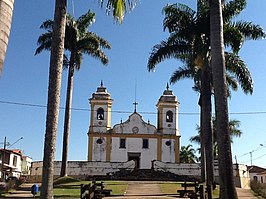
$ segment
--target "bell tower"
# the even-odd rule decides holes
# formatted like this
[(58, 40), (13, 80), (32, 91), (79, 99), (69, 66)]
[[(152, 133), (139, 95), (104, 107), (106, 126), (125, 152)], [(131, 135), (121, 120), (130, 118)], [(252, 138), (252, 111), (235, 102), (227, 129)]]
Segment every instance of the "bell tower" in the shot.
[(107, 132), (111, 127), (111, 116), (112, 100), (109, 93), (108, 93), (106, 88), (103, 86), (103, 82), (101, 80), (101, 84), (100, 87), (98, 87), (96, 92), (91, 95), (93, 96), (89, 99), (91, 106), (91, 111), (90, 124), (89, 133), (107, 133)]
[(178, 107), (179, 103), (176, 96), (173, 94), (172, 90), (169, 89), (169, 86), (167, 82), (166, 90), (164, 90), (163, 95), (161, 95), (157, 104), (157, 127), (159, 132), (163, 134), (168, 134), (175, 135), (179, 136), (178, 123)]

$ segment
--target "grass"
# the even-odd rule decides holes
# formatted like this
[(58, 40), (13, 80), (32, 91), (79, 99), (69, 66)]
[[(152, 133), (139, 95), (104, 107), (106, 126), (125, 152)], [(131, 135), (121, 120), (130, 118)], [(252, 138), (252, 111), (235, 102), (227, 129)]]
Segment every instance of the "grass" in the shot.
[[(86, 184), (93, 183), (90, 181), (80, 181), (76, 179), (69, 177), (61, 177), (63, 178), (59, 178), (55, 179), (54, 184), (54, 190), (53, 188), (54, 197), (64, 197), (79, 198), (80, 196), (80, 185), (82, 184)], [(106, 189), (110, 189), (112, 190), (111, 195), (115, 196), (119, 196), (124, 195), (125, 192), (129, 184), (125, 181), (104, 181), (105, 187)], [(164, 182), (159, 184), (162, 192), (167, 195), (176, 195), (178, 189), (182, 189), (181, 184), (181, 182)], [(213, 193), (214, 198), (218, 198), (219, 192), (219, 186), (217, 186), (217, 188)], [(38, 198), (40, 193), (40, 191), (36, 196), (36, 198)]]
[(177, 194), (177, 189), (179, 189), (180, 188), (181, 190), (181, 183), (171, 182), (166, 182), (164, 183), (160, 183), (160, 187), (162, 192), (166, 194)]
[[(181, 182), (164, 182), (166, 183), (161, 183), (160, 185), (161, 191), (165, 194), (169, 195), (173, 195), (177, 194), (177, 190), (180, 189), (184, 189), (181, 186)], [(213, 197), (214, 199), (218, 199), (219, 197), (219, 186), (217, 186), (217, 187), (213, 192)]]

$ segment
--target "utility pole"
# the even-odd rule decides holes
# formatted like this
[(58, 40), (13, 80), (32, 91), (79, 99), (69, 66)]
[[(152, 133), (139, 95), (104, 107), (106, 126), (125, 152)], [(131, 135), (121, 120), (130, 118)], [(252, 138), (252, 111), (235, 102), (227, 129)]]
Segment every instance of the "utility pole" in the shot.
[(5, 180), (4, 164), (5, 158), (5, 152), (7, 143), (6, 140), (6, 136), (4, 139), (4, 143), (3, 144), (4, 146), (2, 154), (2, 167), (1, 174), (2, 182), (6, 181)]
[(250, 157), (251, 167), (252, 165), (252, 153), (255, 151), (251, 151), (250, 153)]

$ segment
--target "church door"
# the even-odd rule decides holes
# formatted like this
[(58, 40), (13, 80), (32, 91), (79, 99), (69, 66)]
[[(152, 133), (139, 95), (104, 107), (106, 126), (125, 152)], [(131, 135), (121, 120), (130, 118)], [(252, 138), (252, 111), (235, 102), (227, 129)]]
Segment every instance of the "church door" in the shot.
[(135, 161), (135, 169), (139, 169), (140, 167), (140, 158), (141, 154), (139, 153), (128, 153), (128, 161), (133, 160)]

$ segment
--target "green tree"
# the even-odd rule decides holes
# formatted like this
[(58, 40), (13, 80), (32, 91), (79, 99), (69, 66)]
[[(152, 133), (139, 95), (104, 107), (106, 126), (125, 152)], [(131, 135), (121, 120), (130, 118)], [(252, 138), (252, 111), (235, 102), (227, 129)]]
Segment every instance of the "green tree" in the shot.
[[(183, 78), (190, 78), (194, 79), (196, 90), (200, 91), (200, 97), (199, 104), (201, 107), (201, 128), (203, 144), (201, 148), (205, 150), (207, 160), (206, 169), (210, 173), (212, 170), (212, 137), (211, 114), (211, 96), (213, 92), (213, 87), (210, 49), (210, 15), (209, 8), (203, 1), (198, 1), (198, 11), (196, 12), (187, 6), (180, 4), (176, 4), (164, 7), (164, 11), (166, 16), (164, 20), (164, 29), (168, 29), (170, 34), (167, 40), (163, 41), (154, 47), (148, 62), (148, 69), (153, 70), (157, 64), (169, 58), (174, 58), (183, 62), (184, 66), (177, 69), (173, 74), (170, 80), (173, 83)], [(245, 93), (252, 93), (253, 87), (251, 76), (245, 64), (236, 53), (238, 52), (242, 44), (245, 39), (256, 39), (261, 38), (264, 34), (261, 27), (248, 22), (232, 22), (233, 17), (237, 14), (233, 9), (237, 9), (239, 13), (243, 8), (244, 0), (236, 0), (224, 5), (225, 30), (224, 33), (226, 39), (224, 45), (232, 47), (233, 53), (227, 53), (227, 68), (228, 72), (227, 76), (227, 82), (233, 89), (237, 89), (236, 79), (240, 84)], [(207, 182), (211, 187), (213, 174), (209, 173), (207, 176)], [(226, 94), (229, 95), (228, 89)]]
[[(241, 130), (239, 129), (240, 125), (240, 121), (239, 121), (235, 119), (231, 119), (233, 120), (229, 120), (229, 128), (231, 143), (233, 142), (233, 138), (237, 137), (241, 137), (242, 133), (243, 134)], [(217, 134), (216, 122), (215, 118), (212, 118), (213, 138), (213, 146), (214, 158), (218, 158)], [(198, 135), (192, 136), (189, 141), (199, 144), (201, 143), (200, 131), (200, 127), (197, 127), (196, 130), (198, 131)]]
[[(65, 54), (64, 59), (64, 64), (65, 68), (68, 68), (68, 73), (67, 92), (65, 110), (64, 127), (63, 140), (62, 161), (61, 172), (60, 176), (67, 176), (68, 147), (69, 143), (70, 125), (71, 112), (72, 102), (72, 98), (74, 78), (74, 73), (75, 69), (79, 71), (83, 58), (83, 54), (86, 54), (98, 59), (105, 65), (108, 63), (108, 59), (101, 48), (111, 49), (111, 45), (107, 41), (100, 37), (96, 34), (92, 32), (88, 31), (89, 27), (95, 20), (95, 14), (89, 10), (88, 12), (81, 16), (76, 20), (68, 14), (67, 16), (65, 36), (65, 44), (64, 46), (65, 50), (70, 52), (70, 60)], [(38, 47), (36, 51), (35, 55), (38, 54), (44, 50), (50, 50), (51, 47), (53, 22), (52, 20), (46, 20), (41, 26), (41, 28), (46, 30), (47, 32), (41, 35), (38, 40)]]
[[(64, 49), (65, 28), (66, 18), (67, 0), (55, 0), (54, 22), (52, 34), (51, 54), (50, 59), (49, 75), (48, 98), (46, 120), (46, 128), (45, 133), (43, 165), (42, 178), (42, 188), (40, 198), (43, 199), (53, 199), (53, 194), (52, 190), (53, 186), (54, 158), (56, 138), (58, 123), (58, 118), (60, 98), (60, 90), (62, 74), (62, 69)], [(124, 14), (128, 7), (123, 6), (122, 4), (115, 0), (107, 0), (107, 11), (116, 10), (122, 10)], [(121, 22), (123, 19), (123, 15), (119, 15), (119, 12), (112, 12), (113, 16)], [(135, 2), (135, 0), (128, 0), (129, 6), (131, 2)], [(101, 4), (105, 0), (100, 0)], [(126, 0), (122, 0), (125, 5)], [(134, 7), (129, 7), (130, 9)]]
[(196, 155), (195, 156), (196, 151), (197, 150), (193, 149), (191, 144), (190, 144), (186, 146), (181, 146), (180, 155), (180, 162), (183, 163), (196, 163), (198, 159)]

